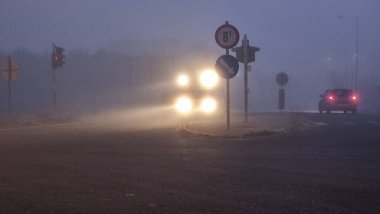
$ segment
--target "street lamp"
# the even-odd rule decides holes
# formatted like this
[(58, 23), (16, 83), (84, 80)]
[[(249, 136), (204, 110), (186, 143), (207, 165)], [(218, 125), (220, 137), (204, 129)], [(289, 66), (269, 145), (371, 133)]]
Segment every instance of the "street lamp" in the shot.
[(340, 19), (352, 19), (354, 22), (355, 40), (355, 68), (351, 78), (351, 86), (355, 89), (357, 89), (358, 81), (358, 54), (359, 32), (359, 27), (358, 16), (341, 16), (341, 15), (337, 17)]

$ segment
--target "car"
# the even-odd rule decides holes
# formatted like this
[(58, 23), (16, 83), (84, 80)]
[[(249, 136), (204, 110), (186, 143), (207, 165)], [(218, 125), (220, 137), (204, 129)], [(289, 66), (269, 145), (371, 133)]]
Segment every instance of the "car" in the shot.
[(327, 112), (325, 113), (329, 113), (332, 111), (343, 111), (344, 113), (351, 112), (352, 114), (356, 114), (357, 112), (358, 100), (358, 95), (351, 89), (329, 89), (324, 92), (324, 94), (320, 95), (321, 98), (318, 104), (318, 108), (320, 113)]
[(163, 101), (173, 107), (173, 108), (181, 118), (186, 118), (193, 117), (196, 115), (201, 115), (206, 118), (219, 115), (221, 108), (222, 101), (219, 95), (220, 87), (218, 87), (219, 77), (214, 69), (207, 68), (202, 70), (191, 72), (183, 72), (179, 73), (172, 85), (171, 90), (163, 94), (162, 95)]

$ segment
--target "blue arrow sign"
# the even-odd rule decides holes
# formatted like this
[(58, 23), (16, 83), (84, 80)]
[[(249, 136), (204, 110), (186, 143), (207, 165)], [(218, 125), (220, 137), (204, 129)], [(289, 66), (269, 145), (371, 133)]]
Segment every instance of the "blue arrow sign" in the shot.
[(215, 67), (216, 70), (219, 75), (220, 76), (225, 79), (230, 79), (234, 77), (238, 72), (239, 68), (239, 64), (236, 58), (230, 55), (223, 55), (219, 57), (216, 62)]

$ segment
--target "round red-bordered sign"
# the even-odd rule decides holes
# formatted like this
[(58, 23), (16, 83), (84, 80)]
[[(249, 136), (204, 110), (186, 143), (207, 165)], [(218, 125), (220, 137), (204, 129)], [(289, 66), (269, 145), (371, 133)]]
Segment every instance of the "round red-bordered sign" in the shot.
[(225, 49), (229, 49), (232, 48), (238, 44), (239, 40), (240, 37), (239, 32), (236, 27), (227, 23), (223, 25), (222, 25), (216, 30), (215, 35), (215, 39), (218, 45), (223, 48)]

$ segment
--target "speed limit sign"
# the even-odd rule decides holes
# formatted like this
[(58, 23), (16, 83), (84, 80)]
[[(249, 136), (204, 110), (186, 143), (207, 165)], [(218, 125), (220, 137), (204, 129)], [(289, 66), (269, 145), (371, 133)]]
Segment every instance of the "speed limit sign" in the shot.
[(237, 29), (237, 28), (232, 25), (228, 24), (228, 22), (227, 22), (223, 25), (222, 25), (216, 30), (215, 35), (215, 39), (218, 45), (223, 48), (225, 49), (229, 49), (234, 47), (235, 46), (236, 46), (239, 41), (239, 33)]

